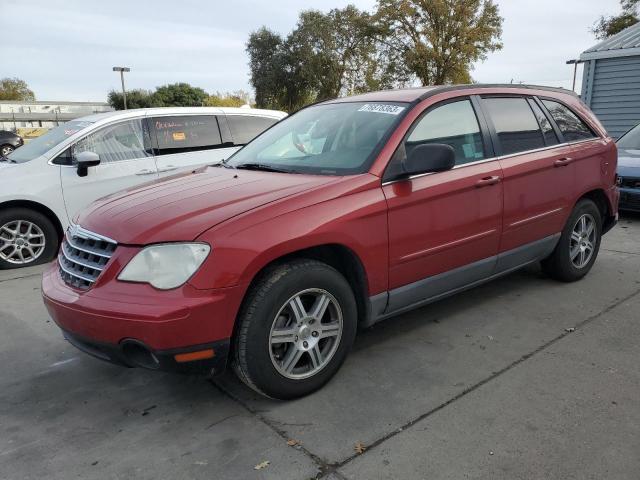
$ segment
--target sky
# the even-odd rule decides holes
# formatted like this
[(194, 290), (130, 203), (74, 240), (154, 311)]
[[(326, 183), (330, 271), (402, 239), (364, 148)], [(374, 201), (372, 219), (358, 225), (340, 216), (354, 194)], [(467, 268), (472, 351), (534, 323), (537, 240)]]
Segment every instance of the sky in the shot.
[[(127, 89), (141, 88), (152, 89), (161, 85), (183, 81), (202, 88), (211, 93), (218, 91), (250, 90), (248, 63), (245, 44), (250, 33), (264, 25), (285, 35), (295, 26), (300, 10), (311, 8), (325, 11), (352, 3), (362, 9), (373, 10), (376, 0), (153, 0), (0, 0), (0, 17), (3, 21), (0, 49), (0, 77), (19, 77), (27, 82), (40, 101), (105, 101), (109, 89), (120, 89), (120, 79), (112, 66), (126, 66), (132, 68), (125, 78)], [(573, 67), (564, 63), (598, 42), (589, 30), (600, 15), (619, 13), (619, 0), (497, 0), (503, 19), (503, 50), (489, 54), (486, 60), (475, 65), (471, 76), (478, 82), (491, 83), (520, 82), (571, 88)], [(576, 89), (580, 88), (581, 68)]]

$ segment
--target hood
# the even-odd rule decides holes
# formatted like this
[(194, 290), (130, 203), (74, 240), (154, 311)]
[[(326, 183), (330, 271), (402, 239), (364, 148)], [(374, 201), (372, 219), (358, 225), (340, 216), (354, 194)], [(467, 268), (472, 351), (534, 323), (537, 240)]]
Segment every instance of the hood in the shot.
[(0, 161), (0, 170), (6, 171), (6, 169), (18, 166), (18, 164), (11, 162), (4, 161)]
[(86, 229), (113, 239), (122, 244), (138, 245), (162, 242), (183, 241), (192, 241), (200, 234), (218, 224), (257, 207), (336, 181), (339, 177), (312, 175), (289, 174), (208, 167), (105, 197), (97, 201), (79, 215), (77, 223)]
[(617, 174), (623, 177), (635, 177), (640, 178), (640, 150), (632, 149), (619, 149), (618, 154), (618, 167)]

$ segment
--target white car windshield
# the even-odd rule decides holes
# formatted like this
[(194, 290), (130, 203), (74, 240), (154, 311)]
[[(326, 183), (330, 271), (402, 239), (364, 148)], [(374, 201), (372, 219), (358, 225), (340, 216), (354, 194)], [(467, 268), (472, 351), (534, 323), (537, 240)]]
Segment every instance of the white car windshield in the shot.
[(28, 142), (23, 146), (13, 151), (7, 158), (14, 163), (22, 163), (30, 161), (44, 154), (48, 151), (55, 147), (71, 136), (90, 126), (94, 122), (82, 121), (71, 121), (50, 130), (45, 134)]
[(226, 164), (235, 168), (332, 175), (342, 175), (362, 173), (367, 171), (375, 156), (377, 147), (383, 144), (409, 109), (407, 103), (393, 102), (340, 102), (308, 107), (276, 124), (255, 139), (235, 154)]

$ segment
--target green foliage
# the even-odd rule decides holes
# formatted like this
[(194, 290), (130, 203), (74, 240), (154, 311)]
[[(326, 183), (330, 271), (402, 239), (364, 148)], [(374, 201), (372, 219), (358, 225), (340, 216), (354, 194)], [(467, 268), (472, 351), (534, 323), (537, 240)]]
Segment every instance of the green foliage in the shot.
[(618, 15), (614, 16), (602, 16), (595, 24), (592, 30), (597, 39), (603, 40), (618, 33), (628, 27), (637, 23), (640, 19), (638, 16), (638, 5), (640, 4), (640, 0), (621, 0), (620, 3), (623, 11)]
[(191, 106), (202, 106), (208, 97), (208, 95), (203, 89), (189, 85), (188, 83), (176, 83), (157, 88), (153, 95), (160, 106), (180, 106), (184, 107)]
[(432, 85), (454, 83), (468, 83), (472, 81), (470, 72), (474, 62), (486, 59), (487, 53), (501, 49), (502, 19), (499, 14), (498, 6), (491, 0), (379, 0), (377, 18), (381, 26), (385, 28), (387, 47), (401, 57), (409, 70), (419, 78), (424, 85)]
[(251, 85), (255, 88), (257, 106), (293, 111), (313, 101), (368, 91), (407, 85), (416, 77), (424, 84), (467, 83), (471, 81), (470, 71), (474, 62), (485, 59), (487, 53), (501, 48), (502, 19), (493, 0), (379, 0), (377, 10), (374, 14), (362, 11), (351, 5), (325, 13), (315, 10), (303, 11), (295, 28), (288, 36), (284, 37), (264, 27), (250, 35), (246, 48), (250, 58)]
[[(159, 105), (151, 91), (140, 89), (136, 89), (127, 91), (127, 106), (129, 109), (142, 108), (151, 108)], [(114, 109), (119, 110), (124, 109), (123, 93), (112, 90), (108, 94), (108, 102)]]
[(209, 95), (205, 102), (205, 106), (222, 107), (240, 107), (246, 105), (251, 105), (251, 101), (250, 94), (242, 90), (239, 90), (232, 93), (223, 93), (217, 92), (214, 94)]
[(296, 110), (311, 102), (356, 93), (390, 87), (396, 84), (401, 77), (388, 56), (382, 55), (383, 50), (380, 43), (381, 31), (371, 15), (350, 5), (342, 9), (334, 9), (326, 13), (314, 10), (303, 11), (294, 30), (285, 38), (264, 27), (251, 34), (246, 48), (250, 58), (251, 83), (256, 90), (256, 102), (259, 107), (282, 109), (289, 111)]
[(304, 62), (290, 47), (289, 42), (285, 41), (280, 35), (264, 27), (250, 35), (247, 45), (247, 50), (250, 60), (251, 83), (255, 90), (256, 105), (261, 108), (280, 109), (288, 111), (297, 110), (314, 99), (313, 93), (308, 83), (308, 76), (304, 72)]
[[(210, 96), (202, 89), (197, 87), (193, 87), (187, 83), (177, 83), (160, 87), (153, 91), (140, 89), (130, 90), (126, 91), (127, 99), (127, 106), (129, 109), (173, 106), (204, 106)], [(122, 110), (124, 106), (123, 96), (121, 92), (112, 90), (108, 94), (108, 103), (117, 110)]]
[(35, 101), (35, 95), (33, 91), (29, 89), (26, 82), (18, 78), (7, 78), (0, 79), (0, 100), (21, 101)]

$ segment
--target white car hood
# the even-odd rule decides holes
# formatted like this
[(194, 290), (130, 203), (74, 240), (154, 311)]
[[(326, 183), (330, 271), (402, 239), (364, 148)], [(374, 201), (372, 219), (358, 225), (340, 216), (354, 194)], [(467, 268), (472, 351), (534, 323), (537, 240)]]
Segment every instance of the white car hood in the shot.
[(0, 170), (4, 170), (9, 168), (18, 166), (19, 165), (11, 162), (0, 162)]

